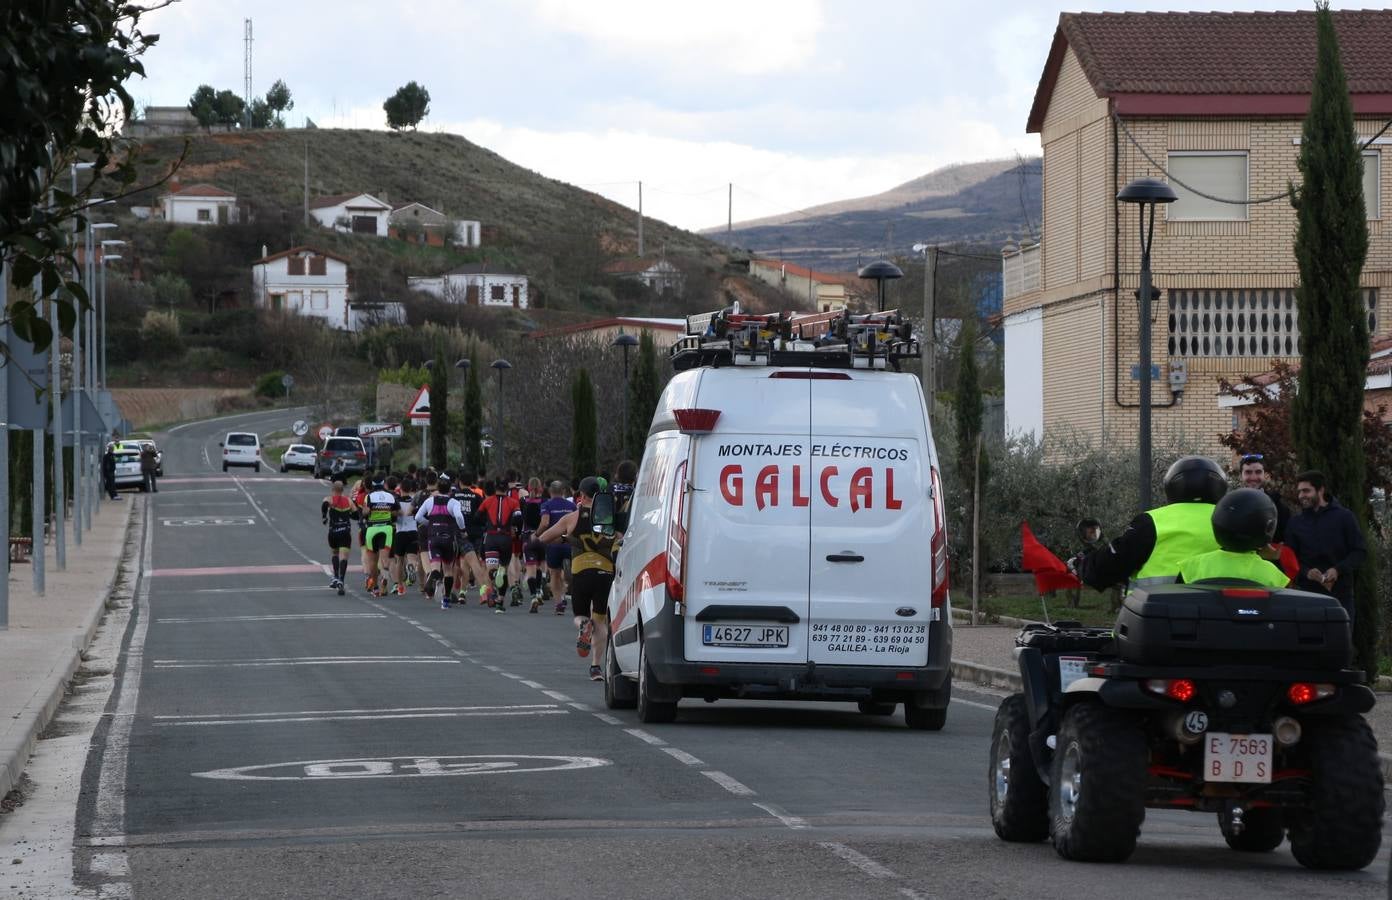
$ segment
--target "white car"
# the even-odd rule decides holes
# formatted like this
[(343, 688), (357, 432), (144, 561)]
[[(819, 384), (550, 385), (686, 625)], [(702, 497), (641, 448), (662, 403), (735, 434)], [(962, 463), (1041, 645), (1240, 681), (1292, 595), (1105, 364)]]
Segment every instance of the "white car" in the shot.
[(117, 488), (132, 487), (139, 487), (143, 492), (145, 482), (142, 470), (141, 455), (138, 446), (126, 445), (115, 445), (113, 452), (115, 459), (115, 484)]
[(222, 468), (225, 473), (232, 466), (251, 467), (259, 473), (261, 466), (261, 452), (259, 436), (255, 433), (241, 432), (229, 432), (220, 444), (222, 451)]
[(314, 447), (304, 444), (291, 444), (281, 456), (280, 472), (284, 473), (293, 469), (300, 469), (313, 472), (316, 465), (317, 453)]
[(868, 715), (888, 715), (902, 702), (909, 727), (936, 731), (944, 725), (951, 691), (951, 626), (944, 505), (937, 458), (921, 385), (914, 376), (890, 370), (899, 358), (917, 356), (917, 346), (901, 320), (848, 317), (840, 343), (795, 341), (775, 350), (767, 336), (778, 324), (733, 312), (716, 331), (697, 315), (672, 355), (678, 371), (664, 390), (650, 429), (609, 601), (612, 636), (603, 661), (606, 704), (612, 708), (635, 707), (644, 722), (671, 721), (682, 697), (854, 701)]

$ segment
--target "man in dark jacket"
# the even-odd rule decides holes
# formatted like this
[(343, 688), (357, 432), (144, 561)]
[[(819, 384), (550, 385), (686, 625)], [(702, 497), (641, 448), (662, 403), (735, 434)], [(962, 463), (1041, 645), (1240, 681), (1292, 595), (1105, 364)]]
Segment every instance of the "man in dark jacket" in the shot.
[(103, 482), (110, 499), (114, 500), (119, 499), (116, 483), (116, 462), (113, 444), (108, 444), (103, 455), (101, 463), (101, 470)]
[(1355, 613), (1353, 590), (1355, 577), (1366, 556), (1366, 546), (1360, 526), (1352, 512), (1330, 497), (1324, 474), (1312, 470), (1297, 475), (1297, 496), (1302, 509), (1300, 514), (1292, 517), (1287, 525), (1286, 543), (1294, 552), (1301, 566), (1296, 586), (1303, 590), (1335, 596), (1346, 610), (1352, 624)]
[(1271, 541), (1278, 544), (1284, 542), (1285, 530), (1291, 516), (1290, 510), (1283, 501), (1279, 492), (1271, 488), (1269, 474), (1265, 468), (1263, 453), (1249, 453), (1241, 456), (1239, 474), (1242, 487), (1260, 490), (1272, 500), (1277, 510), (1277, 526)]
[(149, 492), (157, 492), (156, 475), (158, 464), (156, 451), (153, 445), (147, 444), (142, 447), (140, 454), (141, 469), (144, 480), (144, 489)]

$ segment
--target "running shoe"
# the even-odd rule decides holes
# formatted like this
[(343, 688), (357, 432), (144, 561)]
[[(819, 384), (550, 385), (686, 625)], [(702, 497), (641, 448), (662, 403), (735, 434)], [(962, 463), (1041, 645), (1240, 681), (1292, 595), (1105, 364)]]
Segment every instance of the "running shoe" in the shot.
[(534, 597), (531, 602), (529, 610), (529, 613), (535, 614), (539, 612), (542, 602), (541, 597)]
[(440, 606), (442, 610), (448, 610), (452, 604), (448, 595), (445, 595), (441, 597)]
[(564, 615), (566, 611), (566, 600), (563, 598), (556, 602), (554, 608), (555, 615)]
[(377, 583), (375, 579), (369, 575), (366, 579), (366, 590), (371, 593), (376, 593)]
[(500, 600), (492, 607), (495, 614), (504, 614), (506, 611), (506, 603)]
[(519, 585), (513, 585), (510, 590), (511, 601), (511, 605), (515, 607), (522, 605), (522, 592)]
[(415, 564), (407, 564), (406, 570), (407, 578), (407, 585), (415, 585), (418, 572), (417, 568)]
[(591, 665), (589, 668), (589, 677), (592, 682), (601, 682), (604, 680), (601, 668), (597, 665)]
[(406, 593), (406, 587), (404, 583), (398, 582), (395, 589), (395, 593), (399, 596), (404, 596)]
[(331, 589), (335, 589), (338, 585), (338, 581), (336, 578), (332, 578), (327, 586)]
[(584, 658), (589, 656), (591, 651), (594, 625), (592, 620), (586, 619), (583, 624), (579, 627), (576, 644), (577, 652), (580, 657)]
[(337, 596), (345, 596), (345, 587), (342, 581), (340, 581), (337, 586)]

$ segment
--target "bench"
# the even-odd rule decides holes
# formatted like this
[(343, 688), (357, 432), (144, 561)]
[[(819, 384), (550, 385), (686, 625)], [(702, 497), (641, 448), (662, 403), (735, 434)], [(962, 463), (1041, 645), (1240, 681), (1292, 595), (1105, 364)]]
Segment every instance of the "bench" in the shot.
[(9, 563), (31, 563), (32, 549), (32, 538), (23, 536), (11, 536), (9, 540)]

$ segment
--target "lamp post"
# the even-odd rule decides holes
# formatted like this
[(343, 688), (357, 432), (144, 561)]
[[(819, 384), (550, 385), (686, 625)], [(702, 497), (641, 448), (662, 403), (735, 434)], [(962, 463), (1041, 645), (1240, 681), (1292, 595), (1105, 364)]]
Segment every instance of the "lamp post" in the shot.
[[(81, 335), (82, 310), (76, 310), (71, 343), (72, 351), (73, 445), (72, 465), (73, 469), (73, 529), (75, 545), (81, 547), (83, 522), (83, 479), (85, 467), (82, 452), (81, 429), (81, 412), (82, 390), (81, 367), (82, 348)], [(74, 278), (80, 280), (90, 296), (92, 286), (90, 272), (92, 253), (90, 244), (92, 234), (90, 225), (83, 229), (83, 272), (75, 268)], [(70, 168), (72, 197), (77, 197), (77, 171), (93, 169), (94, 164), (89, 162), (73, 163)], [(55, 454), (61, 454), (62, 447), (60, 443), (55, 449)]]
[(922, 381), (928, 409), (932, 414), (935, 404), (936, 377), (935, 302), (936, 296), (935, 273), (937, 264), (938, 246), (924, 243), (915, 243), (912, 248), (915, 253), (924, 253), (924, 338), (925, 352), (922, 367), (923, 377)]
[(886, 260), (878, 260), (861, 268), (857, 274), (861, 279), (874, 280), (877, 284), (877, 312), (884, 312), (887, 296), (886, 281), (902, 278), (904, 274), (900, 268)]
[[(101, 281), (101, 290), (104, 291), (104, 266), (100, 265), (98, 248), (100, 239), (97, 232), (117, 228), (115, 223), (100, 223), (90, 222), (88, 227), (90, 260), (89, 267), (90, 283), (88, 287), (89, 300), (88, 308), (84, 314), (86, 319), (85, 362), (83, 389), (91, 402), (95, 404), (98, 372), (97, 305), (99, 273)], [(99, 505), (99, 458), (95, 447), (83, 446), (82, 455), (87, 471), (87, 495), (84, 505), (84, 527), (90, 530), (93, 516)], [(94, 423), (86, 422), (86, 427), (91, 429)], [(104, 423), (101, 430), (105, 431)]]
[(620, 444), (620, 455), (625, 458), (629, 456), (627, 444), (627, 412), (629, 400), (629, 350), (639, 344), (639, 339), (633, 335), (621, 332), (611, 341), (611, 346), (622, 348), (623, 354), (624, 389), (622, 407), (622, 428)]
[(113, 239), (101, 241), (101, 258), (102, 268), (100, 289), (99, 314), (99, 331), (100, 335), (99, 352), (99, 381), (101, 389), (106, 389), (108, 385), (107, 350), (108, 342), (106, 313), (106, 275), (105, 264), (109, 261), (119, 260), (123, 258), (120, 254), (110, 254), (106, 252), (108, 247), (117, 247), (126, 245), (126, 241)]
[(1174, 202), (1178, 197), (1171, 187), (1161, 179), (1141, 178), (1132, 181), (1117, 194), (1117, 201), (1138, 205), (1139, 211), (1141, 252), (1138, 290), (1139, 334), (1139, 380), (1140, 384), (1138, 438), (1139, 464), (1139, 481), (1141, 508), (1149, 508), (1152, 502), (1151, 480), (1152, 460), (1151, 433), (1151, 364), (1152, 354), (1151, 339), (1152, 281), (1150, 261), (1157, 204)]
[(491, 363), (491, 367), (498, 372), (498, 388), (497, 411), (495, 430), (495, 443), (497, 450), (497, 469), (501, 470), (505, 464), (504, 447), (503, 416), (503, 372), (513, 366), (506, 360), (500, 358)]

